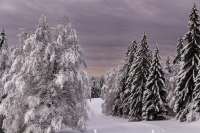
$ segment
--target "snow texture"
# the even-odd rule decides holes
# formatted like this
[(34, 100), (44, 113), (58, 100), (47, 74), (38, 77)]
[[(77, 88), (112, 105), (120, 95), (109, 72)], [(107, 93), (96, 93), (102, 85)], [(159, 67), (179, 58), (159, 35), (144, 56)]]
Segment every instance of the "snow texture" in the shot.
[[(200, 121), (198, 121), (190, 123), (182, 123), (178, 122), (172, 118), (168, 117), (165, 118), (167, 119), (162, 119), (155, 121), (149, 121), (131, 122), (127, 122), (127, 120), (119, 117), (109, 116), (102, 114), (101, 109), (101, 105), (104, 101), (102, 99), (98, 98), (94, 98), (89, 103), (95, 114), (95, 116), (90, 115), (90, 119), (87, 123), (87, 132), (90, 133), (95, 133), (94, 130), (98, 133), (152, 133), (153, 130), (154, 132), (155, 133), (199, 133), (200, 127)], [(80, 132), (76, 130), (72, 130), (68, 128), (64, 129), (59, 133), (80, 133)]]
[[(87, 120), (88, 116), (87, 112), (89, 109), (87, 99), (90, 95), (90, 76), (84, 71), (80, 70), (80, 65), (84, 63), (83, 55), (84, 51), (78, 43), (76, 31), (69, 26), (70, 22), (67, 17), (61, 17), (60, 22), (56, 28), (52, 28), (47, 22), (46, 16), (42, 16), (39, 20), (38, 28), (36, 29), (35, 33), (24, 31), (19, 35), (19, 45), (16, 45), (11, 48), (11, 59), (13, 63), (9, 72), (6, 76), (4, 76), (2, 81), (5, 86), (4, 91), (8, 95), (2, 102), (0, 106), (0, 112), (4, 114), (6, 117), (3, 124), (6, 133), (28, 133), (32, 132), (37, 133), (51, 133), (62, 129), (68, 127), (82, 131), (86, 129), (85, 121)], [(52, 40), (53, 33), (55, 33), (55, 41)]]

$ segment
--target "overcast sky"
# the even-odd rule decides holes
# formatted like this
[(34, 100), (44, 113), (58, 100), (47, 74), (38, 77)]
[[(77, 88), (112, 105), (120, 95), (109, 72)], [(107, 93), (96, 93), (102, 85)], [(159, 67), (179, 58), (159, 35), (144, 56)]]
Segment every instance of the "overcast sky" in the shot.
[(178, 39), (180, 35), (184, 35), (188, 31), (187, 26), (188, 25), (190, 9), (193, 7), (193, 3), (196, 3), (198, 9), (200, 10), (200, 0), (0, 0), (0, 29), (4, 26), (8, 39), (8, 43), (9, 47), (18, 43), (18, 39), (17, 34), (20, 34), (19, 28), (25, 28), (30, 31), (35, 31), (38, 21), (43, 13), (47, 18), (48, 23), (52, 26), (56, 26), (60, 15), (64, 15), (69, 16), (69, 19), (72, 20), (72, 28), (76, 30), (79, 38), (79, 43), (86, 52), (84, 56), (88, 66), (86, 70), (91, 76), (99, 76), (106, 73), (106, 71), (114, 67), (117, 68), (128, 45), (130, 45), (134, 37), (139, 45), (143, 32), (145, 31), (147, 36), (148, 42), (153, 52), (157, 42), (163, 63), (168, 55), (172, 62)]

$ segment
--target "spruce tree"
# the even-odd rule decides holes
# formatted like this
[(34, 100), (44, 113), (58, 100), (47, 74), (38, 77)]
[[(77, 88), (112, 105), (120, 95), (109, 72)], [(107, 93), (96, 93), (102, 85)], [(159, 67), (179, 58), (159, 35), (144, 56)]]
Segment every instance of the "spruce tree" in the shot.
[(200, 118), (199, 113), (200, 115), (200, 63), (198, 66), (198, 73), (195, 80), (195, 87), (193, 91), (193, 99), (191, 103), (189, 105), (190, 109), (189, 107), (188, 111), (189, 112), (186, 116), (186, 121), (189, 122), (197, 120)]
[(123, 100), (123, 93), (125, 90), (126, 85), (126, 81), (128, 77), (127, 72), (128, 74), (129, 58), (130, 47), (129, 45), (120, 64), (118, 67), (117, 82), (117, 90), (118, 88), (116, 95), (114, 97), (115, 101), (114, 99), (114, 104), (112, 110), (112, 115), (117, 116), (122, 116), (123, 112), (122, 111), (122, 107), (121, 107)]
[(190, 104), (194, 97), (193, 96), (195, 85), (195, 79), (198, 73), (198, 69), (200, 50), (200, 32), (199, 28), (200, 24), (199, 23), (199, 19), (198, 10), (196, 9), (196, 5), (194, 4), (193, 8), (192, 8), (189, 16), (190, 18), (188, 25), (189, 30), (184, 37), (187, 41), (187, 45), (184, 47), (182, 51), (184, 51), (182, 55), (182, 60), (181, 65), (182, 65), (178, 75), (177, 86), (176, 88), (177, 96), (178, 97), (176, 103), (175, 101), (174, 110), (177, 113), (176, 118), (177, 120), (182, 121), (186, 121), (186, 116), (189, 112), (190, 108)]
[(129, 77), (130, 70), (132, 65), (135, 58), (135, 54), (137, 50), (137, 43), (135, 38), (132, 42), (132, 44), (130, 48), (130, 51), (128, 57), (129, 61), (127, 69), (128, 69), (127, 72), (127, 78), (126, 83), (125, 90), (122, 95), (123, 99), (121, 107), (122, 107), (123, 114), (123, 118), (127, 118), (128, 117), (129, 109), (128, 102), (128, 98), (130, 95), (130, 90), (131, 92), (130, 86), (130, 82), (132, 82), (130, 78)]
[(181, 35), (178, 40), (177, 46), (176, 47), (176, 51), (174, 56), (173, 65), (178, 64), (181, 60), (181, 54), (182, 56), (181, 52), (182, 54), (181, 50), (182, 50), (184, 46), (183, 45), (183, 40)]
[[(33, 33), (22, 32), (19, 38), (20, 45), (16, 45), (11, 48), (11, 58), (13, 63), (9, 72), (6, 76), (4, 76), (2, 81), (4, 85), (4, 92), (9, 95), (2, 101), (0, 108), (1, 111), (6, 117), (3, 124), (6, 133), (50, 133), (58, 131), (63, 128), (68, 127), (82, 131), (85, 131), (85, 122), (88, 118), (87, 113), (88, 106), (87, 101), (87, 97), (90, 91), (90, 76), (84, 71), (80, 69), (80, 65), (85, 62), (83, 56), (84, 52), (78, 43), (78, 38), (75, 30), (70, 28), (70, 22), (67, 17), (62, 17), (62, 20), (55, 29), (49, 26), (47, 22), (46, 17), (42, 16), (37, 30)], [(49, 31), (54, 30), (58, 35), (56, 40), (52, 41)], [(65, 40), (61, 39), (65, 38)]]
[(105, 78), (104, 75), (101, 75), (100, 79), (99, 80), (100, 84), (99, 82), (100, 85), (100, 88), (102, 88), (105, 82)]
[(170, 80), (172, 72), (172, 68), (170, 62), (170, 60), (169, 55), (166, 59), (165, 66), (165, 80), (166, 88), (168, 91), (168, 93), (171, 89), (171, 85)]
[(171, 67), (169, 55), (166, 59), (165, 66), (165, 71), (166, 69), (168, 73), (171, 73), (172, 72)]
[(173, 110), (175, 102), (177, 99), (177, 98), (176, 94), (175, 89), (177, 85), (177, 79), (179, 70), (180, 72), (181, 62), (181, 58), (183, 51), (182, 52), (183, 46), (184, 48), (182, 36), (180, 36), (178, 40), (178, 42), (176, 48), (177, 48), (175, 52), (173, 63), (171, 67), (171, 74), (168, 75), (170, 76), (165, 75), (172, 80), (168, 81), (165, 82), (169, 82), (170, 86), (169, 93), (168, 91), (167, 101), (170, 108), (169, 111), (170, 109), (169, 113), (174, 116), (176, 114), (171, 110)]
[(99, 98), (100, 96), (101, 91), (100, 84), (100, 79), (97, 77), (92, 77), (91, 80), (92, 84), (91, 82), (91, 98)]
[(162, 66), (161, 60), (157, 46), (156, 47), (154, 53), (154, 57), (150, 68), (150, 72), (149, 76), (147, 80), (146, 87), (143, 96), (143, 101), (142, 114), (142, 118), (146, 120), (156, 120), (159, 113), (160, 114), (167, 113), (166, 104), (166, 100), (167, 92), (165, 88), (165, 81), (164, 72)]
[(149, 69), (151, 64), (152, 58), (152, 53), (150, 49), (149, 48), (146, 35), (145, 32), (144, 33), (139, 46), (136, 53), (135, 58), (132, 64), (129, 74), (128, 82), (128, 86), (130, 90), (130, 96), (128, 96), (127, 101), (125, 105), (125, 107), (127, 106), (129, 110), (129, 121), (136, 121), (141, 120), (142, 110), (142, 101), (143, 91), (144, 91), (148, 75), (149, 75)]

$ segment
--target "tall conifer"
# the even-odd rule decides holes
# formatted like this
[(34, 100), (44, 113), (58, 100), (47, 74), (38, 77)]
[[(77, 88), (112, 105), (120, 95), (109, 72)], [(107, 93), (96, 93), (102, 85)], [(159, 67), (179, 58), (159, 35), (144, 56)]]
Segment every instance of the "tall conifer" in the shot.
[(150, 49), (149, 48), (146, 35), (145, 32), (144, 33), (139, 46), (135, 55), (135, 58), (130, 69), (128, 81), (127, 79), (127, 88), (129, 88), (130, 92), (130, 97), (129, 95), (124, 103), (125, 110), (127, 107), (128, 109), (129, 121), (136, 121), (141, 120), (142, 110), (142, 101), (143, 91), (144, 91), (148, 75), (149, 75), (149, 69), (151, 64), (152, 58), (152, 53)]
[(196, 8), (196, 4), (194, 4), (193, 8), (192, 8), (189, 16), (190, 18), (188, 25), (189, 30), (184, 37), (187, 41), (187, 45), (184, 47), (182, 51), (184, 51), (182, 55), (182, 60), (181, 64), (182, 64), (180, 71), (178, 75), (178, 79), (177, 83), (176, 91), (178, 95), (176, 96), (178, 97), (176, 103), (175, 101), (174, 110), (177, 113), (176, 118), (180, 121), (186, 121), (186, 116), (189, 112), (190, 104), (194, 97), (193, 96), (195, 85), (195, 79), (197, 75), (198, 71), (198, 64), (200, 63), (199, 59), (200, 51), (200, 33), (199, 26), (200, 26), (199, 22), (199, 18), (198, 11)]
[(184, 46), (183, 45), (183, 40), (181, 35), (178, 40), (178, 42), (176, 47), (176, 51), (174, 56), (173, 65), (176, 64), (178, 64), (181, 60), (181, 54), (182, 56), (181, 52), (182, 54), (181, 50), (182, 50)]
[(129, 45), (120, 64), (118, 67), (117, 82), (117, 92), (115, 96), (114, 97), (114, 103), (112, 109), (112, 115), (117, 116), (122, 116), (123, 112), (122, 111), (122, 107), (121, 107), (123, 100), (123, 92), (125, 91), (127, 76), (128, 78), (127, 72), (128, 74), (129, 59), (130, 47)]
[(166, 100), (167, 92), (165, 88), (165, 80), (164, 73), (162, 65), (160, 56), (159, 55), (159, 51), (157, 47), (157, 45), (154, 52), (154, 57), (152, 62), (150, 70), (150, 74), (147, 80), (146, 87), (143, 96), (143, 102), (142, 115), (143, 119), (148, 120), (153, 120), (157, 119), (158, 114), (160, 114), (167, 113), (166, 104)]

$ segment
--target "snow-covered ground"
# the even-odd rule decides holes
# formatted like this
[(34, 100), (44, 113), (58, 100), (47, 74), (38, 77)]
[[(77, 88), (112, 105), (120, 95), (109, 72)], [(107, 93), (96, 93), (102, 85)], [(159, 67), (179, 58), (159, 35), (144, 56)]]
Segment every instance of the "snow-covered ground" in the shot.
[[(95, 113), (95, 117), (90, 116), (90, 120), (87, 123), (87, 127), (88, 133), (136, 133), (200, 133), (200, 121), (198, 121), (190, 123), (183, 123), (177, 122), (173, 119), (166, 120), (152, 121), (129, 122), (128, 121), (127, 119), (123, 119), (119, 117), (107, 116), (101, 113), (101, 105), (104, 101), (99, 98), (94, 98), (96, 99), (92, 99), (89, 103), (91, 107)], [(79, 133), (81, 132), (77, 131), (69, 129), (65, 129), (60, 133)]]

